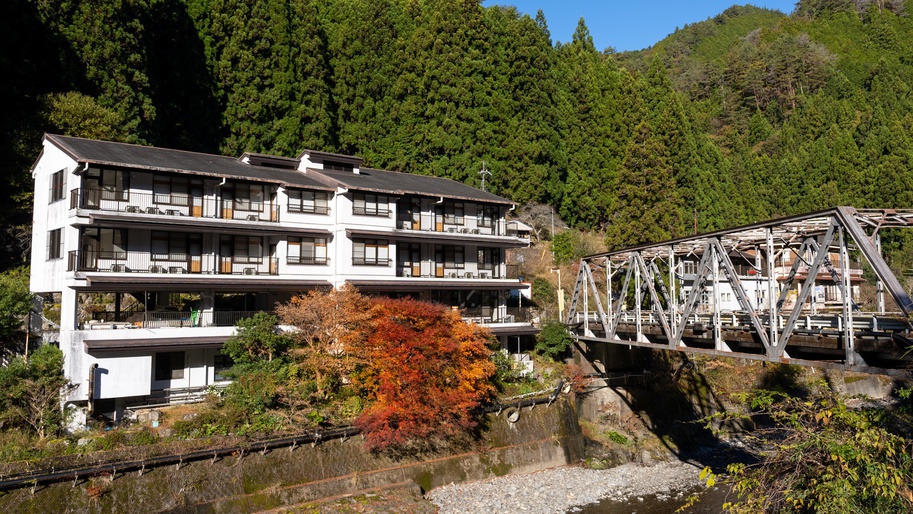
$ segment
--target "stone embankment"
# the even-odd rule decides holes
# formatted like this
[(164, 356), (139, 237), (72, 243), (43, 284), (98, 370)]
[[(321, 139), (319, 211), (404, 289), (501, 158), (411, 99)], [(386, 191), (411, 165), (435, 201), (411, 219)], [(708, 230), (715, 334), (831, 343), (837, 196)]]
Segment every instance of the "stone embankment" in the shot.
[(425, 497), (439, 507), (441, 514), (492, 512), (561, 513), (570, 511), (577, 507), (607, 499), (618, 501), (630, 501), (650, 495), (660, 497), (680, 497), (683, 502), (687, 494), (703, 484), (699, 479), (701, 466), (678, 461), (656, 463), (647, 466), (632, 463), (605, 470), (597, 470), (578, 467), (560, 467), (528, 474), (507, 476), (467, 483), (447, 485), (430, 491)]

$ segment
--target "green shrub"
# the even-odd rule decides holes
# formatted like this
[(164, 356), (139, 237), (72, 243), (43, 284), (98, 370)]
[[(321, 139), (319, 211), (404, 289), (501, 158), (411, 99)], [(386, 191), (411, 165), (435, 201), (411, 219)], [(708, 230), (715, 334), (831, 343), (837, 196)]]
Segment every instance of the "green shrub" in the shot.
[(573, 342), (572, 338), (570, 337), (564, 324), (554, 321), (545, 323), (537, 337), (536, 349), (545, 356), (553, 360), (557, 360), (564, 356)]

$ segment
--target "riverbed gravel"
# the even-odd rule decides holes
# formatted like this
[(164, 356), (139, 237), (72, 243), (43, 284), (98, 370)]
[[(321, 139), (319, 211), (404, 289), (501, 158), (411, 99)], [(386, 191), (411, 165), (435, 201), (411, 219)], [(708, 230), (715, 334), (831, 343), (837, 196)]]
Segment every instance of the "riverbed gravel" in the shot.
[(578, 467), (567, 467), (555, 468), (524, 475), (512, 475), (474, 482), (449, 485), (430, 490), (425, 497), (438, 507), (441, 514), (513, 512), (552, 514), (572, 511), (577, 507), (607, 499), (618, 501), (635, 501), (649, 495), (660, 497), (683, 497), (703, 484), (699, 478), (700, 468), (696, 465), (678, 461), (665, 462), (655, 462), (649, 465), (631, 463), (605, 470), (597, 470)]

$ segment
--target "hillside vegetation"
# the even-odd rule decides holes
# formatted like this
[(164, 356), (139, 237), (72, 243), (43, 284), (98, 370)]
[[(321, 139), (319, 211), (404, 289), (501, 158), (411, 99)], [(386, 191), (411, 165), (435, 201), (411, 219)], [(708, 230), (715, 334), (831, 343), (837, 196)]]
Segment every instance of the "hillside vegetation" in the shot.
[(510, 7), (482, 7), (478, 0), (130, 0), (103, 2), (17, 0), (0, 5), (1, 28), (0, 145), (4, 155), (0, 204), (4, 223), (2, 268), (20, 263), (27, 249), (31, 182), (28, 170), (39, 151), (42, 131), (234, 155), (247, 151), (293, 156), (307, 148), (361, 155), (368, 166), (442, 176), (477, 185), (483, 160), (494, 175), (487, 180), (491, 191), (524, 204), (549, 204), (571, 227), (603, 231), (610, 248), (713, 229), (842, 204), (864, 207), (907, 207), (913, 203), (913, 24), (900, 0), (802, 0), (791, 14), (737, 5), (713, 18), (682, 28), (648, 50), (621, 54), (596, 49), (582, 20), (569, 44), (553, 44), (542, 12), (533, 19)]

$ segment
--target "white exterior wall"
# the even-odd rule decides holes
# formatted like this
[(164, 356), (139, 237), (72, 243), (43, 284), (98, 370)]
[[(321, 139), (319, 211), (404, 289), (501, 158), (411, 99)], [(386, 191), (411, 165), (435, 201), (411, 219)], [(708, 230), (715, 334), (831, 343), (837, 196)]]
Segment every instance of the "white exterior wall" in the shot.
[[(69, 191), (78, 187), (78, 177), (73, 174), (78, 164), (52, 144), (45, 143), (42, 156), (33, 170), (33, 177), (35, 185), (34, 194), (30, 288), (34, 292), (56, 292), (62, 290), (66, 272), (68, 251), (75, 250), (77, 229), (68, 226), (69, 206)], [(63, 248), (61, 259), (47, 260), (47, 240), (49, 231), (62, 227)], [(64, 198), (49, 204), (51, 175), (64, 169)]]
[[(67, 272), (69, 252), (80, 250), (76, 211), (70, 209), (70, 191), (82, 187), (80, 176), (73, 174), (79, 164), (51, 143), (45, 143), (44, 153), (33, 170), (35, 183), (31, 289), (36, 292), (61, 292), (60, 347), (64, 354), (66, 374), (77, 387), (68, 398), (72, 401), (88, 401), (91, 366), (96, 365), (95, 399), (127, 398), (146, 395), (163, 388), (204, 387), (215, 383), (213, 360), (220, 352), (214, 348), (194, 348), (193, 343), (156, 350), (128, 350), (132, 340), (191, 338), (223, 341), (235, 333), (234, 327), (201, 327), (101, 330), (77, 330), (77, 290), (88, 285), (83, 273)], [(220, 234), (246, 234), (257, 237), (257, 226), (267, 228), (272, 234), (262, 235), (264, 256), (278, 258), (280, 278), (296, 277), (324, 280), (339, 288), (349, 280), (395, 280), (397, 273), (397, 196), (388, 194), (388, 216), (366, 216), (353, 214), (353, 193), (341, 188), (330, 196), (328, 214), (289, 213), (287, 191), (280, 187), (275, 189), (279, 223), (240, 219), (237, 233), (227, 228), (223, 219), (218, 230), (207, 230), (207, 217), (192, 220), (202, 234), (203, 256), (212, 266), (203, 272), (217, 272)], [(421, 241), (422, 274), (433, 278), (413, 279), (426, 290), (431, 285), (447, 290), (446, 281), (435, 280), (435, 244), (463, 246), (465, 263), (460, 278), (467, 272), (479, 277), (476, 254), (479, 247), (499, 247), (501, 256), (497, 273), (503, 280), (492, 283), (479, 281), (479, 289), (502, 289), (507, 249), (498, 245), (474, 241), (471, 233), (464, 238), (456, 236), (453, 241)], [(167, 213), (124, 212), (125, 203), (101, 199), (102, 211), (107, 217), (122, 215), (118, 226), (127, 227), (127, 261), (149, 262), (152, 231), (168, 231), (167, 222), (151, 227), (156, 215), (171, 218)], [(302, 229), (326, 231), (327, 243), (327, 265), (288, 265), (288, 237), (309, 237)], [(353, 265), (353, 240), (346, 235), (347, 229), (390, 233), (365, 239), (387, 239), (389, 264), (385, 266)], [(154, 381), (155, 354), (160, 351), (185, 351), (183, 378)], [(152, 203), (154, 173), (149, 171), (130, 171), (128, 185), (131, 196), (126, 204)], [(421, 230), (412, 233), (434, 235), (436, 198), (424, 197), (421, 201)], [(192, 276), (186, 282), (173, 286), (176, 291), (200, 291), (202, 308), (212, 314), (214, 287), (193, 286)], [(61, 259), (46, 260), (47, 231), (62, 227), (64, 241)], [(64, 198), (48, 205), (51, 174), (66, 169)], [(204, 205), (213, 205), (220, 194), (219, 178), (203, 178)], [(476, 228), (478, 203), (464, 202), (464, 227), (469, 230)], [(88, 351), (87, 342), (104, 341), (118, 348)], [(99, 263), (99, 274), (115, 272)], [(122, 291), (130, 291), (130, 285), (109, 286)], [(496, 216), (495, 221), (503, 233), (503, 218)], [(78, 221), (83, 224), (89, 223), (83, 210)], [(268, 255), (271, 244), (276, 246), (275, 255)], [(131, 268), (131, 272), (148, 271), (143, 267)], [(289, 229), (288, 236), (276, 234), (283, 229)], [(131, 219), (138, 222), (135, 229), (128, 224)], [(149, 273), (136, 273), (148, 280)], [(226, 291), (226, 286), (220, 283), (218, 290)], [(183, 215), (188, 217), (187, 207), (183, 207)], [(180, 231), (189, 231), (186, 223)], [(235, 278), (226, 277), (226, 285)], [(268, 191), (263, 202), (268, 204)], [(121, 339), (124, 345), (113, 344)], [(311, 167), (323, 167), (312, 162)]]

